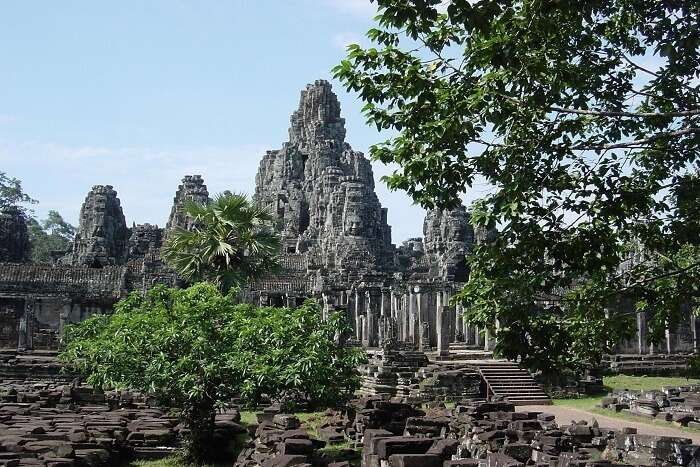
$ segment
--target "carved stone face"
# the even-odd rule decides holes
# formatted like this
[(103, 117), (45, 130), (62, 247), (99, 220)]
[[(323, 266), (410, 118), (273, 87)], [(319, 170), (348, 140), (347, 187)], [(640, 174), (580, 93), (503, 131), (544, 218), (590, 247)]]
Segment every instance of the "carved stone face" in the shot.
[(367, 216), (366, 213), (368, 206), (363, 198), (364, 194), (363, 185), (358, 183), (346, 183), (343, 229), (345, 235), (350, 236), (361, 236), (365, 233)]
[(362, 220), (358, 212), (354, 209), (350, 212), (346, 211), (346, 215), (344, 223), (344, 231), (345, 235), (352, 236), (361, 236), (364, 230)]

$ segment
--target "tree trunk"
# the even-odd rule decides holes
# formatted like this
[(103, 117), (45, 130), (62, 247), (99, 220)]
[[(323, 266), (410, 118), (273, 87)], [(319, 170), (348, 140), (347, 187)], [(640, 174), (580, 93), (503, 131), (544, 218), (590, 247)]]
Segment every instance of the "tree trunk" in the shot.
[(194, 464), (202, 464), (211, 459), (215, 454), (211, 448), (213, 443), (215, 411), (215, 405), (214, 398), (205, 396), (202, 400), (192, 406), (186, 419), (186, 424), (190, 431), (186, 447), (186, 460)]

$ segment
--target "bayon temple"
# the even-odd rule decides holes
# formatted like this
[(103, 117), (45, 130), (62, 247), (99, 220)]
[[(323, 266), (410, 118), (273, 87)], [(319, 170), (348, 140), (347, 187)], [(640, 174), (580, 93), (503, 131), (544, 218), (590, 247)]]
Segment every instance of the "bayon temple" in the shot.
[[(486, 240), (491, 233), (472, 228), (469, 212), (464, 206), (450, 211), (430, 210), (423, 221), (424, 238), (413, 238), (395, 246), (386, 212), (376, 194), (371, 162), (346, 142), (346, 131), (338, 100), (327, 81), (317, 81), (302, 90), (298, 109), (291, 115), (288, 141), (280, 148), (263, 154), (256, 180), (254, 201), (267, 207), (276, 218), (283, 241), (281, 271), (255, 283), (242, 292), (241, 299), (262, 305), (297, 306), (309, 297), (317, 300), (325, 314), (338, 310), (346, 314), (356, 341), (367, 348), (380, 347), (389, 340), (413, 349), (437, 352), (437, 357), (447, 357), (450, 350), (473, 349), (489, 350), (492, 343), (488, 330), (476, 329), (463, 321), (459, 306), (450, 305), (450, 296), (460, 289), (467, 276), (465, 257), (474, 245)], [(146, 290), (156, 284), (179, 285), (178, 277), (160, 260), (159, 249), (174, 227), (187, 228), (190, 220), (182, 209), (186, 200), (206, 202), (210, 196), (202, 176), (186, 175), (176, 192), (166, 228), (148, 224), (128, 226), (116, 190), (110, 185), (95, 185), (88, 193), (80, 211), (79, 228), (70, 252), (56, 252), (54, 264), (40, 265), (26, 263), (28, 243), (12, 212), (5, 212), (0, 219), (0, 323), (0, 348), (57, 349), (62, 327), (96, 313), (109, 312), (113, 304), (132, 290)], [(644, 316), (640, 316), (638, 338), (618, 344), (620, 354), (675, 354), (694, 351), (698, 346), (696, 318), (667, 333), (665, 343), (654, 348), (646, 346)]]

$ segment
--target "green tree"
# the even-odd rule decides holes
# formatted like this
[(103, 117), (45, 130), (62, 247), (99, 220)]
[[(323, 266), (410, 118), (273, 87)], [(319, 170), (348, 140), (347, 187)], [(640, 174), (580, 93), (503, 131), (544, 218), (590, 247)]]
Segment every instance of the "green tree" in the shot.
[(51, 252), (64, 252), (69, 249), (76, 233), (76, 228), (64, 220), (60, 214), (56, 211), (50, 210), (46, 219), (40, 222), (33, 218), (27, 220), (28, 229), (31, 246), (31, 261), (35, 263), (48, 263), (52, 262)]
[[(422, 206), (452, 207), (476, 181), (490, 185), (492, 192), (473, 208), (473, 223), (499, 232), (493, 240), (474, 249), (469, 282), (459, 297), (465, 304), (467, 320), (484, 327), (499, 328), (496, 351), (544, 370), (585, 365), (611, 349), (612, 344), (632, 332), (631, 315), (608, 315), (620, 295), (640, 297), (653, 281), (661, 256), (672, 258), (685, 242), (698, 243), (698, 236), (689, 235), (689, 227), (697, 226), (698, 183), (690, 183), (698, 163), (700, 136), (700, 89), (698, 85), (700, 30), (696, 0), (661, 1), (655, 0), (565, 1), (519, 0), (379, 0), (378, 26), (367, 33), (374, 47), (348, 46), (348, 56), (334, 70), (335, 76), (363, 98), (368, 122), (396, 134), (370, 149), (373, 159), (399, 166), (386, 180), (390, 188), (405, 190)], [(696, 276), (700, 264), (696, 261), (684, 266), (668, 261), (662, 274), (679, 278)], [(659, 309), (650, 336), (659, 336), (662, 323), (674, 322), (677, 307)], [(678, 202), (679, 186), (684, 188), (683, 196), (695, 206), (693, 213)], [(630, 262), (630, 244), (641, 254)]]
[(1, 211), (9, 207), (15, 207), (21, 210), (26, 215), (26, 208), (22, 205), (31, 204), (35, 204), (37, 201), (33, 199), (23, 191), (21, 181), (15, 178), (7, 176), (4, 172), (0, 171), (0, 211)]
[(190, 230), (178, 229), (167, 240), (162, 250), (162, 254), (167, 263), (172, 267), (186, 280), (193, 282), (205, 280), (213, 282), (225, 291), (259, 277), (275, 269), (280, 248), (280, 240), (274, 228), (271, 215), (264, 209), (251, 204), (244, 195), (224, 193), (205, 205), (192, 202), (186, 204), (185, 209), (192, 220), (193, 226)]
[(190, 431), (186, 454), (191, 461), (200, 462), (213, 459), (217, 451), (211, 448), (215, 410), (239, 395), (244, 402), (257, 403), (262, 397), (288, 399), (293, 396), (324, 402), (343, 402), (358, 387), (354, 367), (363, 358), (360, 350), (337, 345), (334, 338), (349, 332), (338, 314), (323, 322), (318, 307), (310, 302), (297, 309), (257, 309), (250, 305), (236, 304), (232, 295), (223, 295), (213, 284), (201, 283), (186, 289), (169, 289), (159, 285), (144, 295), (133, 293), (116, 305), (114, 315), (96, 315), (81, 323), (67, 327), (61, 359), (78, 367), (91, 385), (101, 388), (128, 388), (153, 394), (164, 404), (182, 408), (183, 419)]

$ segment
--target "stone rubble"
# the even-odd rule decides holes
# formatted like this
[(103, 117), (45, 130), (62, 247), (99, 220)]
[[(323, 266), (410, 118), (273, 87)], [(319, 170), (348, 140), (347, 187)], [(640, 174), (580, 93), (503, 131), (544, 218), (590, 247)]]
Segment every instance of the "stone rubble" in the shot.
[(639, 391), (617, 390), (601, 401), (601, 407), (611, 410), (673, 423), (679, 426), (700, 429), (700, 385), (690, 385), (675, 387), (664, 387), (660, 390)]
[[(167, 409), (157, 407), (138, 393), (127, 391), (96, 392), (90, 387), (74, 383), (68, 384), (38, 379), (16, 380), (0, 380), (0, 465), (13, 467), (22, 466), (68, 467), (75, 466), (104, 466), (120, 464), (129, 460), (162, 458), (171, 454), (179, 447), (185, 430), (176, 417), (170, 414)], [(230, 440), (237, 434), (246, 432), (240, 423), (240, 414), (235, 409), (217, 415), (215, 438)]]
[(481, 393), (481, 377), (469, 364), (431, 364), (424, 352), (412, 349), (395, 343), (392, 347), (387, 346), (379, 351), (372, 354), (368, 363), (359, 367), (361, 386), (357, 394), (365, 396), (401, 397), (402, 399), (417, 402), (442, 401), (447, 402), (479, 397)]
[[(700, 464), (700, 446), (693, 445), (690, 439), (639, 434), (632, 428), (617, 431), (584, 422), (557, 423), (553, 415), (542, 412), (515, 412), (512, 404), (501, 402), (466, 402), (449, 409), (439, 406), (423, 410), (418, 405), (370, 397), (353, 401), (346, 413), (327, 411), (326, 424), (312, 432), (295, 416), (281, 414), (272, 409), (254, 430), (254, 438), (241, 453), (235, 465), (243, 467), (268, 466), (340, 466), (358, 465), (345, 446), (353, 447), (362, 467), (447, 467), (452, 466), (507, 467), (533, 466), (550, 467), (623, 465), (666, 466), (692, 466)], [(348, 417), (353, 411), (354, 418), (351, 423)], [(342, 447), (329, 451), (334, 444)]]

